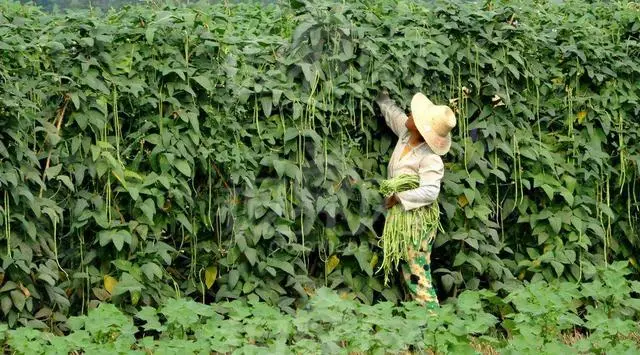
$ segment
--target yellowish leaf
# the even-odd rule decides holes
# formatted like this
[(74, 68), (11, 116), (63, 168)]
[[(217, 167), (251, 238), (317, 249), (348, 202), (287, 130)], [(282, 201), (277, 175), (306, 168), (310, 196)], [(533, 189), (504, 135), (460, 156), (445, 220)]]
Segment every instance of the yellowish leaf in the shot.
[(326, 263), (325, 266), (325, 270), (327, 275), (334, 271), (335, 269), (338, 265), (340, 261), (340, 260), (336, 255), (332, 255)]
[(539, 259), (534, 260), (532, 262), (532, 266), (537, 267), (539, 267), (541, 264), (541, 260)]
[(372, 269), (376, 267), (379, 258), (377, 253), (374, 253), (372, 258), (370, 262), (370, 267), (371, 265)]
[(457, 201), (458, 199), (458, 205), (459, 203), (460, 207), (466, 207), (464, 206), (468, 205), (468, 201), (465, 195), (464, 194), (459, 196), (458, 195)]
[(217, 267), (215, 266), (210, 266), (205, 269), (205, 284), (208, 290), (209, 289), (213, 286), (213, 285), (217, 277)]
[(577, 116), (577, 120), (579, 124), (582, 124), (587, 114), (587, 111), (586, 111), (582, 110), (584, 111), (579, 111), (576, 116)]
[(112, 294), (114, 289), (118, 282), (118, 280), (113, 277), (109, 275), (105, 275), (103, 279), (104, 281), (104, 289), (111, 294)]
[(133, 291), (135, 292), (131, 292), (131, 302), (134, 307), (138, 303), (141, 296), (141, 293), (138, 291)]
[(354, 294), (353, 293), (345, 292), (344, 291), (340, 293), (340, 298), (344, 300), (352, 299), (354, 298)]
[(144, 181), (144, 178), (137, 173), (133, 171), (125, 169), (124, 172), (125, 178), (132, 178), (140, 181)]

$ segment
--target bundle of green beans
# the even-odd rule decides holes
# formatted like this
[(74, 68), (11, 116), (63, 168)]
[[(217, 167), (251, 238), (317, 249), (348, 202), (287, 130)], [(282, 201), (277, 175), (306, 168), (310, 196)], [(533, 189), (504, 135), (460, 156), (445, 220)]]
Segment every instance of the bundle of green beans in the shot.
[[(397, 204), (391, 208), (387, 216), (384, 227), (382, 236), (383, 262), (380, 268), (385, 270), (385, 284), (387, 284), (391, 273), (396, 270), (400, 261), (408, 259), (408, 252), (410, 245), (417, 249), (423, 238), (434, 238), (436, 229), (440, 228), (439, 219), (439, 207), (437, 203), (433, 203), (428, 206), (415, 209), (406, 212), (401, 205)], [(380, 185), (380, 191), (386, 198), (396, 193), (412, 189), (419, 187), (419, 175), (414, 175), (404, 174), (394, 178), (382, 181)]]

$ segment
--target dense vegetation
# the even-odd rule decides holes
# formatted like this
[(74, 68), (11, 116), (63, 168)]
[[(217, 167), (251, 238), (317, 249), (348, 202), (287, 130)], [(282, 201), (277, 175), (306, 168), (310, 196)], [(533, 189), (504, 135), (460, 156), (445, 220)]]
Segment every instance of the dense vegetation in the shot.
[(188, 296), (200, 302), (257, 299), (290, 315), (323, 285), (367, 304), (383, 301), (397, 302), (403, 295), (399, 280), (383, 288), (379, 242), (385, 210), (378, 189), (395, 140), (372, 101), (383, 86), (405, 108), (413, 92), (420, 89), (437, 103), (449, 103), (457, 109), (459, 119), (439, 201), (444, 232), (437, 237), (432, 270), (443, 302), (458, 297), (462, 290), (489, 290), (502, 295), (530, 281), (591, 282), (599, 269), (620, 259), (637, 271), (639, 202), (636, 187), (640, 174), (638, 100), (640, 12), (636, 3), (535, 2), (422, 4), (411, 1), (362, 0), (346, 2), (298, 2), (270, 6), (218, 4), (181, 7), (138, 6), (103, 14), (96, 10), (48, 15), (33, 7), (3, 1), (0, 8), (0, 223), (3, 229), (0, 245), (0, 309), (10, 327), (23, 326), (65, 331), (68, 318), (108, 302), (133, 315), (143, 306), (161, 306), (168, 298)]
[[(69, 334), (63, 337), (51, 335), (43, 337), (41, 332), (27, 327), (11, 330), (0, 325), (0, 340), (4, 336), (7, 346), (20, 354), (60, 353), (64, 355), (78, 350), (88, 354), (132, 353), (137, 354), (213, 353), (256, 354), (272, 353), (283, 354), (352, 354), (357, 353), (376, 354), (405, 353), (409, 349), (415, 353), (444, 354), (531, 354), (635, 354), (640, 346), (639, 325), (634, 319), (640, 310), (640, 300), (631, 298), (631, 293), (640, 292), (640, 282), (626, 280), (626, 263), (618, 263), (599, 271), (595, 281), (578, 284), (566, 282), (535, 282), (524, 287), (517, 287), (504, 299), (489, 291), (463, 291), (455, 304), (448, 303), (431, 315), (426, 315), (423, 308), (412, 302), (397, 306), (389, 302), (381, 302), (370, 306), (346, 297), (341, 297), (327, 288), (321, 288), (305, 307), (292, 316), (253, 298), (248, 301), (217, 302), (210, 306), (186, 299), (168, 299), (160, 308), (142, 307), (132, 320), (111, 304), (103, 303), (85, 315), (68, 319)], [(496, 317), (495, 311), (500, 309), (504, 316)]]

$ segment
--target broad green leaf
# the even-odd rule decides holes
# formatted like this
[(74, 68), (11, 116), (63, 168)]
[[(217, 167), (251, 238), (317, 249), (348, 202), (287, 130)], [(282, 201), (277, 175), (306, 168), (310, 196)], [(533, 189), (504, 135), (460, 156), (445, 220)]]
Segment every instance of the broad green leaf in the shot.
[(548, 220), (552, 228), (555, 233), (559, 233), (561, 228), (562, 222), (561, 218), (557, 216), (552, 216), (554, 217), (550, 217)]
[(56, 179), (62, 182), (69, 190), (74, 191), (75, 191), (75, 188), (71, 180), (68, 176), (61, 175), (57, 175), (59, 176), (56, 176)]
[(307, 63), (299, 63), (300, 68), (301, 68), (304, 75), (305, 79), (308, 83), (313, 83), (315, 79), (315, 72), (311, 64)]
[(191, 167), (187, 161), (180, 159), (176, 159), (178, 160), (174, 161), (174, 166), (184, 175), (188, 177), (191, 177)]
[(367, 244), (362, 243), (354, 254), (359, 265), (361, 269), (366, 272), (369, 276), (373, 276), (373, 270), (369, 262), (370, 258), (371, 252)]
[(545, 192), (550, 200), (553, 199), (554, 193), (554, 189), (550, 186), (546, 184), (543, 184), (541, 187)]
[(354, 213), (347, 209), (345, 209), (344, 212), (346, 216), (350, 232), (354, 234), (357, 232), (360, 226), (360, 217), (358, 214)]
[(193, 228), (191, 223), (184, 214), (181, 213), (176, 216), (176, 220), (182, 224), (188, 232), (193, 233)]
[(150, 262), (146, 263), (140, 267), (140, 270), (146, 275), (149, 280), (160, 279), (162, 278), (163, 273), (161, 268), (156, 263)]
[(16, 289), (17, 290), (14, 290), (10, 291), (10, 295), (13, 305), (17, 310), (22, 311), (24, 308), (26, 300), (25, 296), (21, 291)]
[(138, 206), (148, 220), (153, 224), (153, 220), (156, 210), (155, 204), (153, 200), (154, 199), (149, 198), (144, 201), (145, 202), (139, 203), (139, 205)]
[(561, 187), (559, 192), (560, 194), (565, 200), (569, 206), (573, 206), (574, 202), (574, 197), (572, 193), (569, 190), (562, 188)]
[(148, 26), (145, 31), (145, 37), (148, 44), (152, 44), (154, 40), (156, 29), (155, 27)]
[(130, 294), (135, 292), (140, 291), (144, 288), (143, 285), (128, 273), (123, 273), (119, 281), (115, 286), (112, 293), (113, 296), (117, 296), (129, 292)]
[(265, 117), (269, 117), (271, 116), (272, 106), (272, 98), (267, 96), (261, 98), (261, 102), (263, 110)]
[(238, 283), (240, 274), (239, 274), (238, 270), (234, 269), (228, 273), (228, 283), (229, 289), (234, 289), (237, 284)]
[(205, 89), (210, 92), (213, 91), (213, 86), (210, 80), (207, 76), (201, 75), (191, 78), (195, 81), (201, 86)]
[(5, 316), (8, 315), (8, 314), (12, 307), (13, 303), (9, 294), (5, 294), (1, 296), (0, 297), (0, 307), (2, 311)]
[(244, 250), (244, 253), (247, 259), (253, 267), (256, 264), (257, 260), (257, 253), (256, 249), (248, 247)]
[(51, 166), (46, 169), (46, 176), (50, 179), (55, 178), (59, 174), (62, 169), (62, 164), (57, 164), (59, 165)]
[(292, 264), (288, 263), (284, 261), (272, 258), (267, 259), (267, 264), (273, 267), (278, 268), (284, 271), (293, 276), (295, 276), (295, 272), (293, 267)]

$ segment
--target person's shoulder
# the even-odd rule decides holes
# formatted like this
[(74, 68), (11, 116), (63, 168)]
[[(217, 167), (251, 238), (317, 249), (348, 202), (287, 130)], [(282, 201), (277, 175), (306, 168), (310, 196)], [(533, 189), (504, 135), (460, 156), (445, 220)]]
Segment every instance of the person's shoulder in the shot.
[(434, 152), (433, 151), (425, 141), (424, 143), (420, 145), (419, 150), (420, 154), (424, 157), (422, 158), (429, 157), (434, 157), (439, 158), (441, 157)]
[(442, 166), (444, 165), (441, 156), (440, 156), (435, 153), (429, 148), (427, 144), (423, 144), (421, 147), (420, 152), (421, 158), (420, 160), (422, 164), (431, 164), (435, 165)]

